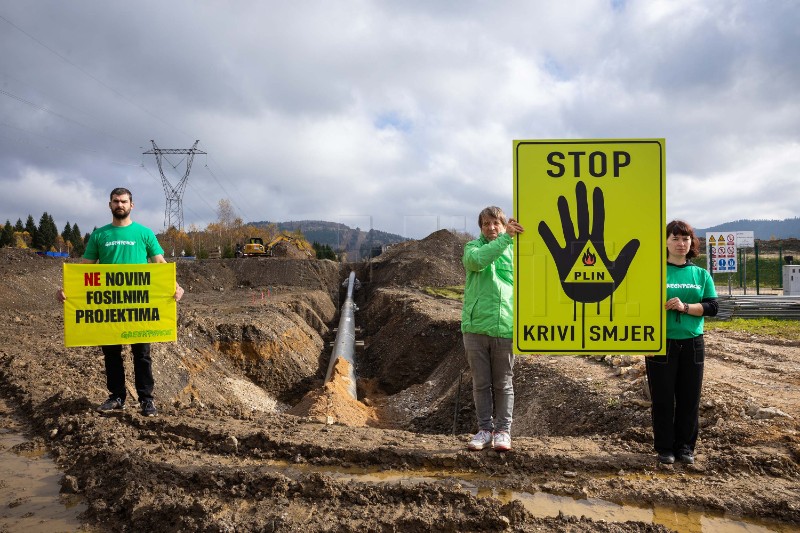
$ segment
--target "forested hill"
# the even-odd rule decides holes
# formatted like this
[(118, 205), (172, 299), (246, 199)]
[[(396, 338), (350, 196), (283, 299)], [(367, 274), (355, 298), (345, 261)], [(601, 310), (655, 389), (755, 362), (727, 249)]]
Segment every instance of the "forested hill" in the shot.
[(800, 217), (796, 217), (782, 220), (763, 220), (743, 219), (725, 223), (707, 228), (695, 229), (699, 237), (705, 237), (705, 232), (715, 232), (720, 231), (724, 232), (735, 231), (753, 231), (755, 239), (762, 240), (766, 240), (796, 238), (800, 238)]
[[(257, 226), (265, 226), (273, 224), (281, 231), (295, 231), (299, 229), (308, 241), (328, 245), (335, 250), (346, 250), (353, 258), (365, 255), (370, 246), (374, 248), (405, 241), (403, 236), (373, 229), (364, 232), (359, 227), (353, 228), (341, 223), (313, 220), (302, 220), (298, 221), (278, 222), (265, 221), (252, 223)], [(706, 228), (695, 228), (699, 237), (704, 238), (706, 232), (729, 231), (753, 231), (756, 239), (763, 241), (800, 238), (800, 217), (781, 220), (766, 220), (744, 219), (729, 222)]]
[(310, 220), (303, 220), (299, 221), (279, 222), (270, 222), (266, 221), (252, 223), (256, 226), (265, 226), (273, 224), (281, 231), (295, 231), (299, 229), (303, 234), (307, 241), (330, 246), (334, 250), (345, 250), (353, 257), (366, 255), (369, 248), (377, 248), (387, 245), (406, 241), (404, 237), (374, 229), (366, 231), (362, 231), (359, 227), (353, 228), (340, 223)]

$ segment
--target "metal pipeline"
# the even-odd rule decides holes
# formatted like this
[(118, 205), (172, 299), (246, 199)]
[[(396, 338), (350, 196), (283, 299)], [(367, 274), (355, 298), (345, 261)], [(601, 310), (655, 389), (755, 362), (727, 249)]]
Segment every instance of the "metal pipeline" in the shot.
[(349, 383), (344, 383), (352, 397), (357, 400), (357, 390), (356, 386), (354, 353), (355, 349), (355, 325), (354, 314), (357, 309), (353, 300), (354, 285), (358, 282), (355, 278), (355, 272), (351, 272), (347, 284), (347, 296), (341, 308), (337, 334), (324, 382), (326, 383), (332, 379), (334, 369), (339, 358), (346, 360), (349, 368), (347, 376)]

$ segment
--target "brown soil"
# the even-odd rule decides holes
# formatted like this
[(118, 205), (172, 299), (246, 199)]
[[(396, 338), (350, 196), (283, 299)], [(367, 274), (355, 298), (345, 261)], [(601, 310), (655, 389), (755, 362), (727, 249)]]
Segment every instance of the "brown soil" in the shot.
[[(635, 357), (521, 357), (515, 369), (516, 408), (511, 453), (467, 452), (464, 446), (475, 426), (470, 384), (459, 329), (461, 303), (427, 296), (419, 288), (463, 284), (460, 258), (463, 241), (445, 230), (395, 247), (369, 264), (341, 265), (327, 261), (275, 257), (179, 262), (178, 277), (187, 292), (179, 307), (179, 342), (152, 345), (159, 417), (146, 418), (137, 413), (133, 388), (125, 412), (103, 417), (93, 410), (106, 397), (103, 362), (98, 348), (64, 348), (61, 309), (53, 295), (61, 280), (62, 260), (39, 257), (20, 250), (0, 249), (0, 394), (65, 471), (63, 485), (86, 499), (85, 524), (100, 531), (660, 531), (667, 529), (653, 522), (537, 515), (510, 494), (545, 494), (671, 510), (681, 515), (770, 520), (772, 529), (785, 532), (800, 527), (800, 343), (736, 333), (709, 333), (697, 465), (659, 467), (654, 460), (642, 359)], [(345, 360), (338, 361), (335, 381), (323, 385), (344, 278), (354, 268), (363, 288), (356, 293), (358, 337), (365, 344), (356, 354), (359, 400), (347, 396)], [(405, 476), (396, 482), (374, 482), (364, 474)], [(698, 522), (674, 529), (701, 531)]]
[(273, 257), (296, 259), (313, 259), (313, 254), (298, 247), (290, 242), (280, 242), (274, 245), (273, 244), (272, 253)]

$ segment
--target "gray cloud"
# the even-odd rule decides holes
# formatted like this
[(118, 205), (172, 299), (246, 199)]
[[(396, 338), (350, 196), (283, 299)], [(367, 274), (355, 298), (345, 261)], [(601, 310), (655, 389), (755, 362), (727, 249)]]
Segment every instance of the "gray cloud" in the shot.
[[(491, 203), (512, 211), (512, 140), (531, 138), (600, 138), (663, 137), (667, 138), (668, 216), (685, 218), (702, 227), (740, 218), (780, 218), (799, 215), (795, 206), (800, 106), (794, 98), (800, 75), (797, 53), (800, 7), (790, 0), (770, 2), (739, 0), (536, 3), (526, 2), (494, 3), (368, 2), (158, 2), (114, 3), (84, 0), (77, 2), (7, 2), (0, 6), (0, 47), (0, 64), (0, 222), (50, 212), (59, 226), (76, 221), (84, 231), (107, 222), (107, 194), (115, 185), (129, 186), (136, 196), (135, 218), (159, 231), (164, 223), (164, 194), (154, 156), (143, 156), (153, 138), (161, 148), (190, 148), (197, 138), (207, 155), (196, 155), (184, 200), (184, 224), (202, 226), (215, 219), (218, 200), (228, 198), (245, 221), (320, 218), (420, 237), (439, 227), (463, 226), (475, 233), (475, 213)], [(176, 183), (182, 174), (181, 157), (174, 157), (167, 178)]]

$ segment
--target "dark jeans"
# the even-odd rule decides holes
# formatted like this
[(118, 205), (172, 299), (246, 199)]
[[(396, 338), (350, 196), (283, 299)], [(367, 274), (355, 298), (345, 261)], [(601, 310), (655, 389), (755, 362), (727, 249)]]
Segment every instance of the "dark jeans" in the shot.
[[(134, 368), (135, 385), (139, 401), (152, 399), (154, 383), (149, 343), (131, 344)], [(104, 357), (108, 391), (112, 396), (117, 397), (124, 401), (126, 397), (125, 376), (121, 345), (101, 346)]]
[(655, 450), (659, 453), (693, 453), (698, 436), (699, 426), (699, 407), (704, 367), (704, 341), (702, 335), (691, 339), (667, 339), (667, 355), (646, 357), (646, 370), (652, 402), (652, 415)]

